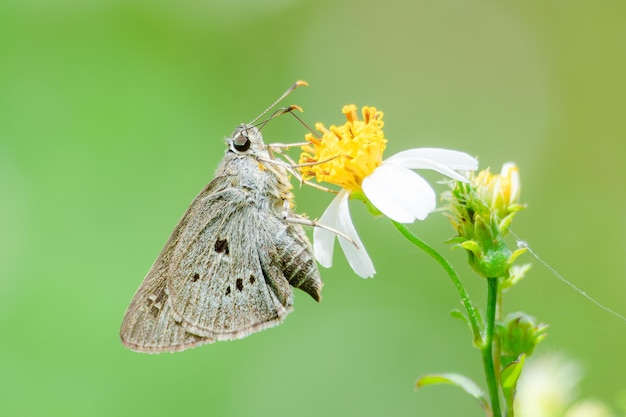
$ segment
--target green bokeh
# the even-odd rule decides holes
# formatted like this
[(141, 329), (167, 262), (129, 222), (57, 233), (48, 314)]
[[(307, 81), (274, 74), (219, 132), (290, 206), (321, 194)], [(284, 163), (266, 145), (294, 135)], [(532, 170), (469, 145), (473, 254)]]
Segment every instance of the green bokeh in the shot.
[[(480, 409), (463, 392), (447, 386), (414, 391), (415, 378), (427, 372), (462, 372), (483, 383), (478, 351), (472, 348), (468, 329), (446, 314), (459, 304), (451, 283), (431, 259), (413, 249), (384, 218), (373, 222), (363, 207), (353, 204), (353, 218), (379, 272), (372, 281), (356, 277), (338, 252), (333, 269), (323, 270), (324, 300), (319, 305), (298, 291), (295, 311), (283, 325), (240, 341), (219, 343), (173, 355), (143, 356), (124, 349), (118, 340), (118, 328), (128, 302), (188, 203), (211, 177), (224, 149), (223, 139), (238, 123), (251, 120), (295, 79), (309, 80), (310, 88), (298, 90), (286, 101), (302, 105), (306, 122), (342, 123), (342, 104), (375, 105), (385, 112), (389, 154), (411, 147), (432, 146), (463, 150), (479, 157), (482, 168), (513, 160), (520, 166), (523, 184), (522, 199), (530, 205), (514, 222), (514, 230), (563, 275), (607, 305), (625, 314), (626, 98), (626, 5), (621, 1), (384, 1), (153, 1), (4, 0), (0, 7), (0, 416), (121, 416), (126, 415), (279, 416), (481, 416)], [(626, 326), (565, 286), (537, 264), (525, 281), (505, 299), (506, 311), (522, 310), (551, 325), (548, 337), (536, 352), (562, 351), (583, 363), (586, 373), (582, 394), (611, 402), (624, 390)], [(439, 243), (453, 235), (443, 216), (435, 215), (411, 228), (453, 260), (475, 299), (482, 305), (486, 284), (470, 272), (462, 253)], [(300, 141), (306, 130), (288, 116), (269, 125), (264, 137), (273, 142)], [(297, 191), (298, 210), (317, 218), (331, 198), (307, 187)]]

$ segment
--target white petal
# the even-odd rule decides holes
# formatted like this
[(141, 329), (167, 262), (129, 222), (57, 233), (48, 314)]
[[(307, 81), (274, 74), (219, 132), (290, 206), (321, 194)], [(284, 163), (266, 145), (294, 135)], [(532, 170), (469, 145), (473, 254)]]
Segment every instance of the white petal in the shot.
[[(338, 210), (338, 230), (348, 236), (359, 248), (355, 247), (352, 242), (347, 241), (344, 237), (338, 236), (339, 242), (350, 265), (356, 274), (363, 278), (372, 278), (376, 271), (370, 258), (353, 225), (349, 211), (348, 198), (341, 198)], [(342, 190), (336, 199), (344, 193), (348, 194), (346, 190)]]
[(504, 178), (508, 178), (510, 182), (509, 199), (508, 204), (512, 204), (516, 203), (519, 199), (521, 189), (519, 173), (518, 169), (515, 163), (511, 162), (503, 163), (500, 176)]
[(467, 178), (455, 171), (475, 171), (478, 167), (478, 161), (466, 153), (458, 151), (436, 148), (419, 148), (404, 151), (397, 153), (383, 162), (388, 163), (411, 169), (432, 169), (456, 180), (464, 182), (468, 182)]
[(396, 165), (383, 163), (370, 175), (363, 180), (362, 185), (363, 191), (375, 207), (392, 220), (402, 223), (411, 223), (417, 219), (424, 220), (436, 207), (436, 196), (434, 191), (424, 179), (411, 170)]
[[(328, 268), (332, 266), (332, 262), (335, 237), (335, 233), (319, 227), (316, 227), (313, 232), (313, 244), (315, 257), (320, 264), (325, 267)], [(333, 200), (329, 205), (319, 220), (319, 223), (333, 229), (338, 229), (339, 220), (339, 212), (338, 212), (342, 199), (348, 200), (349, 194), (343, 192), (343, 189)]]

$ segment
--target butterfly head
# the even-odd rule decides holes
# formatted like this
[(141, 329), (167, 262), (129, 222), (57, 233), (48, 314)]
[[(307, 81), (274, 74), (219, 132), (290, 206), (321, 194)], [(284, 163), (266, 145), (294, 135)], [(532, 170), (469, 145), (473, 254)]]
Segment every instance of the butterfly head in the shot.
[(242, 124), (237, 127), (230, 138), (227, 139), (228, 146), (230, 151), (240, 155), (249, 154), (257, 154), (262, 152), (265, 148), (261, 132), (257, 127), (247, 124)]

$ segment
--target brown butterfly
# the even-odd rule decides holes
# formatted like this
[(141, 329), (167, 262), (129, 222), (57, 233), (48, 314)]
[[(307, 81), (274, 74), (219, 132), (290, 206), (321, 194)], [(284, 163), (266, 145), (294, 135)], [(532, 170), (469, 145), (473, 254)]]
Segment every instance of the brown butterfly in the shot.
[[(196, 197), (176, 227), (130, 303), (121, 326), (120, 336), (123, 344), (134, 351), (153, 353), (179, 351), (220, 340), (234, 340), (279, 324), (292, 311), (293, 297), (292, 287), (300, 288), (319, 302), (323, 284), (302, 224), (314, 224), (292, 212), (292, 196), (287, 166), (274, 158), (264, 143), (260, 130), (253, 124), (260, 116), (251, 123), (238, 126), (227, 142), (227, 149), (213, 180)], [(273, 106), (291, 91), (305, 82), (297, 82)]]

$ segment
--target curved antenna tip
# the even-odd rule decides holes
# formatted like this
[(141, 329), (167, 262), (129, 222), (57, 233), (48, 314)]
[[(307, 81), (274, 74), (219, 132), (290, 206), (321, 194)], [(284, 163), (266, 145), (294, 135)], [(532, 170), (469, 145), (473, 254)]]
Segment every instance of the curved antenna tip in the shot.
[(296, 110), (302, 113), (304, 112), (303, 108), (297, 105), (290, 105), (286, 110), (286, 112), (288, 112)]

